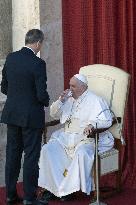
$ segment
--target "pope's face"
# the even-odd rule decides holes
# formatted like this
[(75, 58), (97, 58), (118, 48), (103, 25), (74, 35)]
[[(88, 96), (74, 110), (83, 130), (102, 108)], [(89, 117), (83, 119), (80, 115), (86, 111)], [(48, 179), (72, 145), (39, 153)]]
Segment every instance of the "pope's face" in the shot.
[(73, 98), (77, 99), (82, 93), (83, 89), (82, 91), (82, 87), (78, 82), (75, 77), (72, 77), (70, 80), (69, 86), (70, 84), (70, 89), (72, 92), (72, 94)]

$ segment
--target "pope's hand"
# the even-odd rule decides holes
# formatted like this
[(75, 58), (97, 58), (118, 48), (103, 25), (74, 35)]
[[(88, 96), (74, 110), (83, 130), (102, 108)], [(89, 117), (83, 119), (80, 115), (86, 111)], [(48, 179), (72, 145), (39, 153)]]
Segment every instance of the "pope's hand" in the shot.
[(87, 125), (89, 126), (85, 128), (83, 133), (88, 136), (89, 135), (91, 135), (93, 133), (94, 129), (93, 125), (89, 124), (91, 125)]
[(72, 96), (72, 94), (70, 90), (71, 89), (65, 89), (67, 90), (63, 91), (59, 98), (60, 101), (64, 103), (68, 98)]

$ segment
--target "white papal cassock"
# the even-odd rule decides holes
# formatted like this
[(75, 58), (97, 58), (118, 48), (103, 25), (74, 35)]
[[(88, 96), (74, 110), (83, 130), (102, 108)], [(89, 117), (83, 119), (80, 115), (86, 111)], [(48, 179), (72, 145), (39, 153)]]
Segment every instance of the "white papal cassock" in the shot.
[[(50, 112), (51, 116), (56, 119), (59, 118), (61, 123), (64, 124), (64, 128), (60, 129), (53, 133), (49, 142), (42, 147), (39, 165), (39, 180), (38, 182), (39, 186), (44, 188), (48, 190), (58, 197), (64, 196), (69, 194), (80, 190), (85, 193), (89, 194), (92, 190), (93, 181), (91, 173), (94, 160), (95, 147), (94, 144), (94, 139), (90, 138), (83, 134), (83, 130), (91, 123), (95, 128), (97, 123), (97, 128), (104, 128), (109, 127), (112, 123), (112, 115), (105, 100), (97, 96), (93, 93), (87, 90), (76, 100), (71, 96), (64, 104), (59, 99), (51, 105)], [(103, 152), (108, 150), (112, 148), (114, 144), (114, 139), (110, 132), (107, 131), (100, 134), (98, 144), (99, 152)]]

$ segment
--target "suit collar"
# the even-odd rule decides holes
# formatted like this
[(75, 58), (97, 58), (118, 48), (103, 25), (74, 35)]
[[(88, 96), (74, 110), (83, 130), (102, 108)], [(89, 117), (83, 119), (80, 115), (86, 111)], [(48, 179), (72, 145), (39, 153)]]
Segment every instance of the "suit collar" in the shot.
[(27, 47), (24, 47), (20, 50), (23, 52), (31, 55), (35, 55), (34, 51), (31, 49)]
[(23, 46), (31, 50), (31, 52), (32, 50), (34, 54), (35, 54), (34, 50), (31, 48), (27, 46)]

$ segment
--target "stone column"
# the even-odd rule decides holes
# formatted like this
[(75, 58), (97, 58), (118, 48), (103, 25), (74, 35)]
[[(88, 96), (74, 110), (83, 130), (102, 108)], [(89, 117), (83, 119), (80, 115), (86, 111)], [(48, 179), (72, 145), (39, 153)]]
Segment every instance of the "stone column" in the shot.
[[(0, 0), (0, 39), (0, 78), (0, 83), (1, 81), (1, 73), (7, 54), (12, 51), (12, 13), (12, 9), (11, 0)], [(0, 123), (0, 186), (4, 185), (4, 171), (5, 159), (6, 141), (6, 125)], [(4, 104), (5, 104), (6, 96), (4, 95), (0, 92), (0, 117), (1, 119), (1, 115)]]
[(12, 29), (13, 33), (13, 51), (19, 50), (20, 48), (24, 46), (24, 41), (26, 32), (30, 29), (35, 28), (40, 28), (40, 24), (39, 9), (39, 0), (12, 0), (12, 21), (13, 25)]
[(1, 27), (0, 32), (0, 60), (3, 59), (5, 59), (7, 55), (12, 49), (12, 25), (11, 27), (12, 19), (12, 9), (11, 0), (0, 0), (0, 29)]

